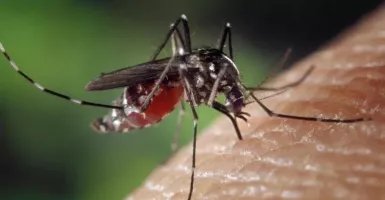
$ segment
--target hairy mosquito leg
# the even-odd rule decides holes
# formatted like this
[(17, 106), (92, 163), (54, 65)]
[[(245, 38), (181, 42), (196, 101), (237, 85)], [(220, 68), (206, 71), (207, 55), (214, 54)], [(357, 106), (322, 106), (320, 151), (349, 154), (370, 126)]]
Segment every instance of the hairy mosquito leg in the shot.
[(140, 108), (140, 112), (142, 112), (146, 111), (155, 93), (158, 89), (160, 85), (161, 82), (163, 81), (172, 65), (175, 59), (175, 56), (172, 56), (169, 61), (167, 65), (160, 76), (155, 83), (155, 84), (152, 90), (148, 95), (143, 104)]
[[(171, 40), (172, 54), (174, 56), (180, 56), (184, 55), (185, 51), (185, 45), (182, 37), (180, 32), (178, 28), (176, 28), (174, 32), (171, 36)], [(171, 24), (171, 27), (175, 25), (173, 24)]]
[(245, 86), (245, 89), (252, 92), (260, 90), (261, 91), (276, 91), (289, 89), (293, 87), (295, 87), (299, 85), (305, 81), (308, 76), (312, 73), (315, 68), (314, 66), (310, 66), (304, 74), (297, 80), (293, 82), (282, 86), (274, 87), (265, 87), (261, 86), (255, 87), (251, 87)]
[(213, 86), (210, 93), (209, 99), (207, 103), (208, 106), (212, 106), (213, 102), (215, 99), (218, 92), (218, 90), (219, 84), (223, 77), (226, 71), (228, 66), (224, 66), (218, 74)]
[[(194, 188), (195, 173), (196, 161), (196, 146), (197, 134), (198, 118), (199, 120), (198, 115), (195, 109), (195, 104), (196, 104), (191, 88), (191, 83), (185, 73), (181, 73), (182, 77), (182, 81), (185, 86), (186, 90), (187, 97), (193, 116), (194, 120), (193, 135), (193, 147), (191, 169), (190, 184), (188, 196), (188, 200), (191, 200)], [(181, 68), (180, 71), (182, 72), (186, 72), (185, 69)]]
[[(171, 43), (173, 56), (177, 56), (184, 55), (185, 49), (185, 45), (181, 36), (181, 34), (178, 28), (176, 28), (174, 32), (171, 36)], [(181, 131), (182, 120), (184, 115), (185, 115), (185, 106), (183, 101), (181, 101), (180, 104), (180, 108), (177, 122), (177, 126), (174, 134), (172, 144), (171, 142), (171, 147), (172, 155), (179, 147), (179, 139)], [(171, 27), (174, 26), (172, 23)]]
[[(170, 29), (163, 43), (159, 46), (154, 55), (152, 59), (153, 60), (155, 60), (168, 41), (174, 34), (175, 31), (177, 36), (181, 42), (182, 40), (180, 33), (177, 29), (179, 23), (182, 22), (184, 29), (186, 47), (183, 47), (185, 53), (191, 53), (191, 46), (190, 33), (187, 18), (185, 15), (183, 15), (173, 24), (172, 24)], [(140, 109), (141, 112), (143, 112), (147, 109), (152, 98), (155, 93), (158, 89), (160, 85), (160, 84), (166, 76), (171, 66), (171, 65), (175, 58), (175, 56), (172, 56), (168, 64), (156, 82), (153, 89), (147, 97), (144, 102)], [(178, 40), (173, 41), (178, 43)], [(180, 43), (183, 45), (183, 42)]]
[(180, 109), (177, 122), (177, 126), (174, 135), (173, 140), (171, 144), (171, 148), (172, 154), (178, 150), (179, 146), (180, 135), (182, 126), (182, 121), (185, 114), (185, 106), (183, 101), (181, 101), (180, 104)]
[(169, 31), (166, 36), (166, 37), (159, 47), (158, 47), (153, 56), (151, 60), (154, 61), (165, 46), (173, 33), (177, 28), (180, 22), (182, 22), (184, 30), (185, 40), (182, 40), (185, 42), (184, 45), (186, 53), (191, 53), (191, 43), (189, 26), (188, 23), (187, 18), (184, 14), (179, 18), (178, 18)]
[(351, 123), (365, 121), (370, 121), (373, 119), (365, 117), (364, 118), (346, 119), (333, 119), (325, 118), (311, 117), (307, 117), (291, 115), (282, 114), (274, 112), (265, 106), (261, 101), (257, 99), (253, 93), (250, 93), (250, 94), (255, 101), (255, 102), (259, 104), (264, 111), (271, 117), (284, 118), (300, 120), (311, 121), (323, 122), (334, 123)]
[(273, 78), (274, 78), (274, 77), (278, 72), (278, 70), (282, 69), (285, 65), (285, 64), (287, 61), (292, 51), (291, 47), (290, 49), (289, 47), (285, 52), (283, 56), (278, 63), (270, 73), (270, 75), (269, 75), (259, 84), (260, 86), (262, 85)]
[[(290, 89), (284, 89), (286, 90), (279, 91), (270, 95), (259, 98), (260, 101), (270, 98), (274, 97), (283, 93), (289, 90)], [(245, 102), (245, 106), (246, 105), (256, 102), (252, 100), (253, 101), (249, 101)], [(250, 97), (248, 96), (244, 99), (248, 99)]]
[(194, 105), (190, 103), (190, 107), (194, 118), (193, 138), (193, 152), (192, 159), (191, 172), (190, 183), (190, 187), (188, 196), (188, 200), (191, 200), (194, 188), (195, 173), (196, 161), (196, 148), (197, 134), (198, 120), (198, 116), (195, 109)]
[(16, 72), (18, 72), (21, 76), (32, 84), (41, 91), (52, 95), (69, 101), (76, 104), (80, 105), (84, 105), (96, 107), (107, 108), (112, 109), (110, 108), (117, 109), (123, 109), (123, 107), (110, 105), (101, 104), (92, 102), (75, 99), (63, 94), (57, 92), (50, 89), (46, 88), (37, 82), (35, 81), (22, 71), (19, 68), (15, 62), (14, 62), (6, 51), (3, 45), (0, 42), (0, 50), (5, 57), (9, 62)]
[(199, 121), (198, 115), (195, 109), (196, 103), (197, 105), (196, 100), (194, 94), (194, 92), (191, 81), (187, 75), (187, 68), (183, 67), (179, 68), (179, 72), (181, 76), (182, 83), (184, 86), (187, 100), (188, 100), (193, 116), (194, 121), (193, 134), (193, 147), (191, 169), (190, 183), (188, 196), (188, 200), (191, 200), (194, 188), (195, 173), (196, 161), (196, 147), (197, 135), (198, 119)]
[(230, 23), (226, 23), (224, 27), (220, 38), (219, 43), (217, 46), (218, 49), (222, 51), (224, 51), (223, 50), (225, 46), (226, 39), (228, 38), (228, 47), (230, 59), (232, 60), (234, 59), (233, 54), (232, 40), (231, 33), (231, 27)]

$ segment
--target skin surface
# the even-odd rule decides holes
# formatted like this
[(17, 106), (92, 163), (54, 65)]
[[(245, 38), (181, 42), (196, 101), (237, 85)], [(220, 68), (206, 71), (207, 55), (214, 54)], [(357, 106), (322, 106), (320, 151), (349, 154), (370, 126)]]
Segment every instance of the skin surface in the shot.
[[(343, 118), (372, 117), (373, 121), (348, 124), (338, 124), (302, 121), (269, 117), (255, 104), (248, 105), (245, 111), (251, 114), (249, 127), (244, 123), (239, 121), (244, 140), (238, 141), (231, 123), (226, 117), (222, 117), (200, 135), (197, 144), (197, 164), (193, 199), (227, 200), (280, 199), (385, 199), (385, 6), (381, 6), (376, 12), (365, 18), (354, 27), (340, 36), (334, 41), (298, 64), (269, 85), (281, 85), (297, 79), (311, 64), (316, 66), (314, 71), (303, 84), (282, 94), (263, 102), (275, 112), (303, 116), (317, 116)], [(191, 144), (180, 151), (164, 165), (155, 170), (139, 188), (126, 198), (131, 200), (144, 199), (187, 199), (190, 177), (191, 155)]]

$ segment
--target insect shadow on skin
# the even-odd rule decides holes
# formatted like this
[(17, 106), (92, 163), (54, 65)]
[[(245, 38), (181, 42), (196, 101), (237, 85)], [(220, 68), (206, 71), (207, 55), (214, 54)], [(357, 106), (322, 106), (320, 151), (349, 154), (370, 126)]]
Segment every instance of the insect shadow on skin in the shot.
[[(147, 62), (108, 73), (104, 73), (99, 77), (87, 84), (86, 90), (92, 91), (105, 90), (117, 88), (124, 88), (121, 96), (110, 105), (102, 104), (75, 99), (47, 88), (36, 82), (23, 72), (19, 68), (6, 52), (1, 42), (0, 49), (13, 68), (23, 77), (42, 91), (78, 104), (111, 109), (109, 113), (93, 122), (92, 127), (96, 130), (102, 132), (128, 132), (133, 130), (147, 127), (159, 122), (180, 103), (181, 109), (178, 121), (179, 128), (185, 108), (183, 101), (188, 103), (194, 118), (191, 172), (189, 189), (187, 199), (191, 200), (194, 189), (194, 179), (196, 156), (196, 146), (198, 119), (198, 115), (195, 108), (203, 103), (227, 116), (231, 121), (235, 129), (238, 139), (242, 141), (242, 136), (237, 124), (236, 117), (246, 121), (249, 114), (242, 111), (245, 106), (250, 103), (245, 100), (250, 96), (270, 117), (286, 118), (300, 120), (336, 123), (351, 123), (371, 120), (371, 118), (339, 119), (333, 119), (313, 117), (306, 117), (276, 113), (265, 106), (256, 96), (254, 91), (273, 91), (278, 92), (274, 96), (302, 83), (314, 68), (309, 68), (299, 80), (279, 87), (272, 88), (263, 86), (251, 87), (245, 86), (240, 79), (240, 74), (234, 62), (231, 34), (231, 27), (229, 23), (225, 23), (219, 42), (216, 47), (208, 47), (192, 49), (188, 22), (186, 16), (182, 15), (171, 26), (164, 40), (155, 52), (151, 60)], [(172, 56), (161, 59), (156, 58), (171, 38)], [(178, 128), (174, 137), (173, 150), (177, 148), (176, 141), (180, 132)], [(224, 104), (216, 100), (219, 94), (224, 94), (225, 98)], [(226, 45), (228, 53), (223, 52)]]

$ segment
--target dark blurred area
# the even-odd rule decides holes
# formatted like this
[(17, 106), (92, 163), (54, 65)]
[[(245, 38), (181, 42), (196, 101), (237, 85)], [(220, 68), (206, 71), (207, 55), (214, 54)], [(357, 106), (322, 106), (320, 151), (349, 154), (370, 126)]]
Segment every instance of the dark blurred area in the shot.
[[(87, 82), (101, 73), (147, 61), (166, 34), (169, 25), (183, 13), (188, 17), (192, 34), (193, 46), (215, 45), (225, 22), (232, 22), (233, 42), (236, 62), (247, 84), (257, 84), (282, 56), (286, 49), (290, 47), (294, 49), (288, 65), (311, 53), (378, 6), (381, 1), (316, 0), (312, 1), (297, 0), (287, 1), (229, 1), (223, 0), (201, 1), (180, 1), (76, 0), (37, 0), (33, 3), (25, 0), (3, 0), (0, 4), (0, 40), (21, 69), (45, 86), (74, 97), (104, 103), (109, 103), (120, 94), (120, 90), (101, 92), (86, 92), (82, 89)], [(146, 176), (163, 160), (168, 156), (173, 133), (176, 126), (177, 111), (156, 126), (126, 134), (98, 135), (89, 128), (89, 123), (94, 119), (107, 113), (107, 110), (78, 106), (40, 92), (16, 73), (5, 59), (0, 59), (0, 199), (57, 199), (70, 199), (93, 200), (120, 199), (140, 185)], [(212, 122), (219, 114), (203, 106), (198, 109), (200, 116), (200, 130)], [(192, 116), (188, 113), (183, 122), (182, 145), (188, 144), (192, 137)], [(172, 50), (166, 50), (161, 56), (167, 56)]]

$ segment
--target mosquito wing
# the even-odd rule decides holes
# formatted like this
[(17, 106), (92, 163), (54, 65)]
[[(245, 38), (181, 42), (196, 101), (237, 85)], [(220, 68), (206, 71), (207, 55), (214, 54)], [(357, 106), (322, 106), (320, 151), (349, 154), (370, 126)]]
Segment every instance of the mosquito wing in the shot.
[[(170, 58), (166, 58), (158, 60), (140, 64), (135, 66), (121, 69), (111, 72), (107, 73), (103, 73), (102, 75), (88, 83), (85, 88), (86, 90), (90, 91), (101, 90), (105, 90), (123, 87), (126, 87), (143, 83), (150, 81), (156, 80), (161, 74), (169, 62)], [(179, 66), (181, 62), (180, 58), (176, 57), (171, 64), (172, 65), (170, 69), (167, 74), (168, 77), (179, 77)]]

